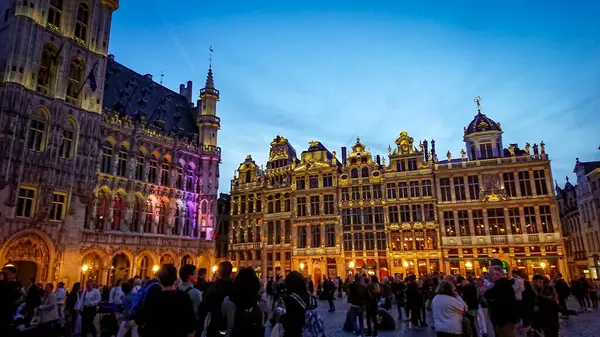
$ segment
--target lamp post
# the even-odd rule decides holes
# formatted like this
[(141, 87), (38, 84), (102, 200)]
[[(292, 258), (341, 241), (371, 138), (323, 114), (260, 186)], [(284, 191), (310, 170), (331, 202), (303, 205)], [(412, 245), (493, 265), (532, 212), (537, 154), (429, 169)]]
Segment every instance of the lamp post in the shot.
[(152, 268), (152, 270), (154, 273), (155, 274), (158, 272), (159, 268), (159, 266), (158, 265), (154, 265)]
[(81, 279), (82, 287), (83, 285), (86, 271), (87, 272), (89, 268), (89, 266), (87, 264), (83, 264), (85, 265), (82, 265), (81, 270), (82, 272)]

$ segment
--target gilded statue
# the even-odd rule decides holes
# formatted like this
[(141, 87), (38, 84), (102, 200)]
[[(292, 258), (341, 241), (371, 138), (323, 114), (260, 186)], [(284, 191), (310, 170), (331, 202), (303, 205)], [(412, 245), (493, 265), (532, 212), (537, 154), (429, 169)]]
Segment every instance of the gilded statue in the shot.
[(515, 156), (515, 146), (514, 144), (510, 144), (510, 147), (509, 145), (508, 150), (511, 156)]
[(530, 143), (526, 142), (525, 149), (527, 155), (530, 155), (530, 149), (531, 147)]
[(447, 151), (447, 154), (446, 154), (448, 161), (451, 161), (452, 157), (452, 155), (450, 151)]
[(462, 160), (466, 160), (467, 155), (464, 149), (461, 149), (461, 156)]
[(545, 149), (545, 144), (543, 140), (542, 140), (540, 144), (540, 153), (543, 154), (541, 155), (546, 154)]

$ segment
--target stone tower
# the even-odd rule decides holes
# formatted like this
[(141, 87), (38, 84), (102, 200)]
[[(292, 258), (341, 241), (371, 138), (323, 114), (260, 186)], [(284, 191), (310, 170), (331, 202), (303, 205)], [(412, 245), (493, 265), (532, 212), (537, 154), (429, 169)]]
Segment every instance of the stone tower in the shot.
[(101, 112), (112, 14), (118, 8), (119, 0), (70, 0), (24, 1), (9, 0), (0, 2), (0, 64), (0, 180), (0, 265), (9, 262), (18, 266), (22, 278), (31, 277), (44, 282), (68, 281), (78, 278), (80, 229), (84, 221), (87, 204), (95, 184), (98, 155), (98, 140), (102, 119)]
[(212, 66), (209, 66), (205, 87), (200, 90), (200, 100), (198, 106), (198, 113), (197, 122), (199, 133), (199, 147), (201, 152), (200, 163), (200, 175), (199, 180), (200, 200), (199, 221), (198, 225), (200, 229), (201, 237), (205, 234), (207, 239), (212, 240), (215, 233), (216, 214), (218, 194), (219, 168), (219, 164), (221, 160), (221, 149), (217, 145), (217, 135), (220, 128), (220, 118), (216, 116), (216, 109), (219, 98), (219, 91), (215, 88), (212, 70)]

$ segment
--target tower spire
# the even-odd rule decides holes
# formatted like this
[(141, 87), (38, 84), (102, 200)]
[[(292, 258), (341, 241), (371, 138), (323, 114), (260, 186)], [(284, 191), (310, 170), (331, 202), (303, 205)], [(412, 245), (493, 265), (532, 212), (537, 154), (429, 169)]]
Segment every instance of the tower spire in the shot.
[(209, 48), (209, 67), (206, 81), (205, 86), (206, 89), (214, 89), (214, 80), (212, 70), (212, 54), (214, 50), (213, 49), (211, 45)]

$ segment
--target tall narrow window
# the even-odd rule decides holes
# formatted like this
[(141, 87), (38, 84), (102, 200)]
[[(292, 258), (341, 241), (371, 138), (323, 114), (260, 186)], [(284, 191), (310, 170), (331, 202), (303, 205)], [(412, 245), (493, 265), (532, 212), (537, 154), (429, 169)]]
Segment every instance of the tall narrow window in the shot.
[(37, 110), (33, 115), (29, 123), (29, 131), (27, 139), (27, 145), (29, 150), (41, 152), (44, 151), (46, 140), (46, 119), (41, 110)]
[(548, 191), (547, 187), (545, 174), (544, 170), (536, 170), (533, 172), (534, 176), (536, 192), (537, 195), (546, 195)]
[(252, 173), (249, 169), (245, 174), (245, 183), (250, 183), (252, 180)]
[(145, 205), (143, 200), (139, 198), (136, 197), (134, 202), (132, 206), (133, 206), (133, 218), (130, 225), (129, 230), (132, 232), (137, 233), (143, 224), (140, 224), (141, 218), (141, 214), (145, 211), (144, 207)]
[(362, 186), (362, 199), (365, 200), (371, 200), (371, 186)]
[(176, 170), (177, 170), (176, 184), (176, 188), (180, 190), (184, 189), (183, 188), (183, 175), (184, 177), (183, 171), (183, 167), (180, 165), (178, 165)]
[(39, 91), (45, 94), (50, 94), (50, 89), (52, 89), (55, 77), (55, 73), (57, 62), (57, 49), (53, 43), (47, 43), (43, 48), (40, 62), (37, 83), (39, 87)]
[(409, 205), (400, 205), (400, 222), (404, 223), (406, 222), (410, 222), (411, 220), (410, 216), (411, 216), (410, 208)]
[[(364, 207), (363, 210), (362, 214), (363, 216), (363, 223), (366, 225), (372, 225), (373, 223), (373, 209), (370, 207)], [(370, 228), (367, 228), (367, 230), (370, 230)]]
[(372, 186), (373, 190), (373, 199), (377, 200), (382, 199), (382, 189), (381, 184), (377, 184)]
[(325, 227), (325, 242), (326, 247), (335, 247), (335, 225), (333, 224), (327, 224)]
[(442, 201), (451, 201), (452, 199), (451, 192), (450, 179), (448, 178), (440, 178), (439, 184), (440, 182), (441, 197)]
[(311, 216), (316, 216), (320, 215), (320, 197), (318, 196), (311, 196), (310, 199)]
[(117, 175), (124, 177), (126, 176), (127, 165), (128, 155), (128, 151), (125, 147), (121, 147), (119, 150), (118, 154), (118, 158)]
[[(284, 243), (291, 243), (291, 236), (292, 230), (291, 221), (289, 220), (285, 220), (285, 234), (284, 232), (285, 238)], [(257, 226), (257, 241), (260, 241), (259, 237), (258, 237), (260, 230), (259, 226), (258, 228)]]
[(425, 235), (426, 233), (426, 249), (437, 249), (438, 247), (438, 242), (437, 233), (435, 229), (427, 229)]
[(464, 178), (462, 177), (454, 177), (453, 180), (454, 184), (454, 188), (456, 201), (464, 201), (466, 200), (466, 196), (464, 182)]
[(321, 229), (320, 225), (311, 225), (311, 247), (316, 248), (321, 246)]
[(539, 207), (541, 221), (542, 231), (544, 233), (553, 233), (554, 231), (554, 225), (552, 219), (551, 211), (550, 206), (546, 205), (544, 205)]
[(369, 171), (368, 167), (363, 167), (361, 170), (361, 176), (364, 178), (368, 178), (369, 176)]
[(507, 194), (511, 197), (515, 197), (517, 196), (516, 189), (514, 174), (513, 172), (506, 172), (508, 173), (503, 173), (504, 187), (505, 190)]
[(480, 190), (479, 185), (478, 176), (474, 175), (472, 176), (468, 176), (468, 180), (469, 196), (471, 200), (478, 200), (479, 198), (479, 194)]
[(530, 176), (528, 171), (519, 171), (518, 174), (519, 184), (522, 196), (532, 196), (532, 193), (530, 181)]
[(50, 0), (50, 3), (48, 11), (48, 15), (47, 24), (50, 28), (55, 30), (59, 30), (61, 23), (61, 19), (63, 8), (63, 0)]
[(343, 245), (344, 251), (348, 252), (352, 250), (352, 234), (350, 233), (344, 233), (343, 236)]
[(137, 180), (143, 181), (145, 178), (144, 172), (145, 170), (145, 158), (144, 154), (141, 150), (138, 154), (136, 161), (136, 165), (135, 178)]
[(351, 190), (351, 200), (354, 201), (359, 201), (361, 196), (360, 189), (360, 187), (352, 187)]
[(139, 273), (141, 278), (147, 277), (151, 276), (149, 274), (149, 260), (147, 256), (144, 256), (141, 261), (140, 264)]
[(79, 96), (80, 90), (84, 81), (85, 65), (82, 59), (78, 57), (74, 57), (71, 62), (68, 75), (68, 80), (66, 96), (67, 96), (67, 101), (73, 104), (79, 100)]
[(170, 172), (170, 165), (168, 161), (167, 160), (163, 160), (163, 162), (161, 164), (161, 185), (164, 186), (170, 186), (169, 182)]
[(188, 165), (188, 167), (186, 175), (186, 185), (185, 190), (189, 192), (193, 192), (194, 190), (194, 186), (193, 179), (194, 171), (192, 167)]
[(329, 215), (335, 214), (334, 213), (334, 196), (333, 194), (323, 195), (324, 201), (324, 214)]
[(281, 220), (276, 220), (275, 223), (275, 244), (279, 244), (281, 243), (282, 231), (281, 224)]
[(324, 175), (323, 176), (323, 187), (329, 187), (333, 186), (333, 175), (331, 174), (326, 174)]
[(388, 183), (387, 186), (387, 198), (390, 199), (396, 199), (397, 197), (397, 190), (396, 183)]
[(316, 175), (314, 175), (309, 177), (309, 188), (318, 188), (318, 176)]
[(113, 151), (111, 142), (105, 141), (102, 148), (102, 152), (101, 171), (102, 173), (111, 174), (112, 174), (112, 167)]
[(180, 211), (180, 209), (177, 205), (175, 208), (174, 219), (174, 223), (171, 234), (175, 236), (179, 235), (181, 226)]
[(376, 232), (377, 248), (379, 250), (386, 250), (387, 248), (386, 232)]
[(297, 248), (306, 248), (306, 239), (307, 237), (306, 226), (300, 226), (298, 227), (297, 228)]
[(385, 221), (384, 212), (384, 211), (383, 207), (379, 206), (374, 208), (374, 220), (376, 225), (383, 225)]
[(60, 148), (60, 157), (64, 159), (72, 159), (73, 154), (74, 150), (74, 143), (75, 127), (71, 121), (68, 121), (64, 128), (62, 132), (62, 136)]
[(357, 232), (359, 233), (354, 233), (354, 249), (357, 250), (361, 251), (364, 250), (364, 234), (361, 232)]
[(153, 211), (153, 205), (151, 200), (146, 201), (146, 211), (145, 209), (146, 214), (145, 221), (143, 225), (144, 227), (144, 233), (152, 233), (152, 224), (154, 216)]
[(274, 243), (275, 233), (275, 224), (273, 221), (269, 221), (267, 224), (267, 244), (271, 245)]
[(409, 197), (409, 193), (408, 182), (399, 182), (398, 184), (399, 198), (407, 198)]
[(399, 206), (394, 205), (390, 205), (388, 208), (388, 221), (393, 224), (399, 222), (398, 207)]
[(89, 22), (89, 8), (87, 4), (81, 3), (78, 8), (77, 17), (75, 27), (75, 37), (76, 41), (83, 44), (87, 39), (87, 34)]
[(51, 211), (50, 209), (49, 220), (59, 221), (64, 219), (66, 208), (66, 194), (62, 193), (53, 193), (52, 196), (53, 197)]
[(408, 166), (408, 170), (411, 171), (416, 170), (418, 169), (417, 164), (417, 160), (414, 158), (407, 160)]
[(374, 250), (375, 248), (375, 233), (373, 232), (366, 232), (365, 235), (365, 250)]
[(468, 211), (466, 210), (459, 210), (458, 213), (458, 224), (461, 237), (462, 236), (469, 236), (471, 235), (468, 216)]
[(306, 197), (298, 197), (297, 200), (297, 216), (307, 216), (307, 206)]
[(486, 234), (484, 221), (483, 210), (481, 209), (474, 209), (472, 212), (474, 227), (475, 235), (478, 236), (485, 236)]
[(166, 223), (167, 203), (163, 202), (162, 201), (160, 206), (159, 213), (159, 219), (158, 230), (158, 234), (165, 234)]
[(424, 211), (424, 221), (434, 221), (435, 219), (435, 212), (434, 205), (432, 204), (425, 204), (423, 205)]
[(148, 178), (148, 182), (155, 184), (157, 183), (158, 160), (154, 154), (153, 154), (150, 160), (149, 171)]
[(494, 157), (492, 146), (492, 144), (490, 143), (481, 143), (480, 146), (480, 157), (481, 159), (492, 158)]
[(422, 221), (422, 205), (418, 204), (414, 204), (411, 206), (412, 212), (412, 221), (415, 222)]

